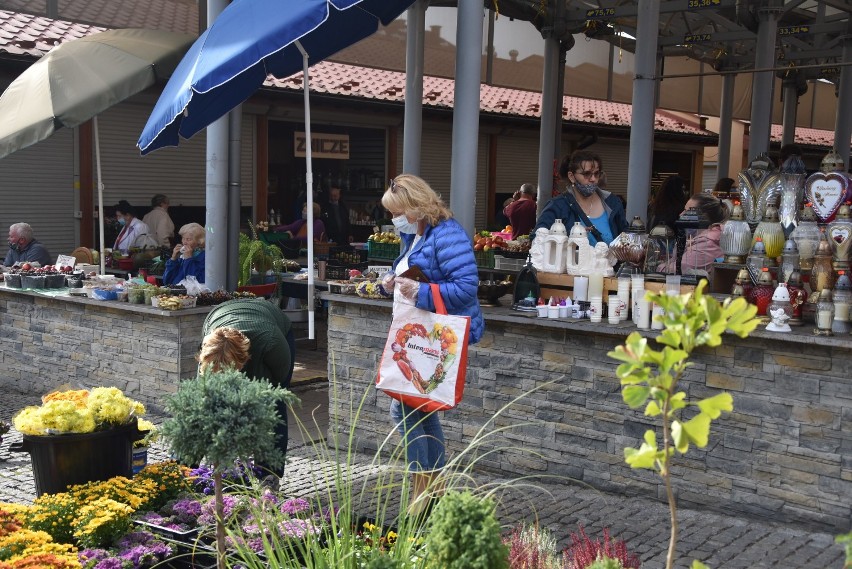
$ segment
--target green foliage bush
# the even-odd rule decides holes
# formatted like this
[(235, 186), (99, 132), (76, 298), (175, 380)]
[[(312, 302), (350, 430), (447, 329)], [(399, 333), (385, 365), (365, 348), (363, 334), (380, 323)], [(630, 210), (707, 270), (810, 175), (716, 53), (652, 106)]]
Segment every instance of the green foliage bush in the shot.
[(586, 567), (586, 569), (623, 569), (623, 565), (617, 559), (607, 558), (602, 558), (595, 561)]
[(428, 533), (426, 537), (427, 563), (429, 567), (439, 567), (443, 569), (508, 569), (508, 548), (502, 543), (500, 526), (495, 514), (495, 505), (492, 500), (478, 497), (469, 491), (460, 492), (450, 491), (439, 502), (431, 514)]

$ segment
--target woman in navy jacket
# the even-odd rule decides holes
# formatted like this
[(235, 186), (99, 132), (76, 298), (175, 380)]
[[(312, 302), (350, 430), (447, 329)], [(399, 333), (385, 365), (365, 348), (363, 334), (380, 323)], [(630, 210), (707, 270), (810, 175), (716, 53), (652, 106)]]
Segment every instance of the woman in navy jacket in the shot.
[(194, 276), (200, 284), (205, 281), (205, 253), (204, 249), (206, 233), (204, 227), (197, 223), (190, 223), (181, 227), (179, 234), (182, 238), (182, 242), (174, 247), (171, 259), (167, 260), (163, 277), (163, 284), (168, 285), (177, 284), (188, 276)]
[[(477, 294), (479, 278), (470, 238), (441, 199), (425, 181), (414, 175), (402, 174), (391, 181), (382, 199), (382, 204), (392, 215), (394, 224), (401, 234), (404, 245), (404, 250), (383, 282), (386, 287), (396, 286), (401, 294), (414, 302), (416, 307), (430, 311), (436, 310), (431, 287), (427, 284), (403, 277), (395, 277), (416, 266), (431, 283), (438, 284), (442, 298), (449, 314), (467, 316), (471, 319), (469, 344), (477, 343), (485, 329)], [(421, 514), (430, 502), (421, 498), (445, 464), (444, 436), (437, 413), (423, 412), (393, 399), (391, 403), (391, 416), (404, 440), (407, 461), (413, 474), (412, 490), (409, 513), (413, 515)]]

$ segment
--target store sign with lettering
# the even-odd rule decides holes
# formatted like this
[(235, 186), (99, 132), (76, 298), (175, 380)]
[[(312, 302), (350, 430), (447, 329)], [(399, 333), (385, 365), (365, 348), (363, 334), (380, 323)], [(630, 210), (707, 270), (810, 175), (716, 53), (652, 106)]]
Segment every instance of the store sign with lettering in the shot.
[[(333, 134), (311, 133), (312, 146), (312, 158), (343, 159), (349, 159), (349, 135), (343, 134)], [(294, 151), (294, 157), (306, 157), (306, 137), (304, 132), (295, 132)]]

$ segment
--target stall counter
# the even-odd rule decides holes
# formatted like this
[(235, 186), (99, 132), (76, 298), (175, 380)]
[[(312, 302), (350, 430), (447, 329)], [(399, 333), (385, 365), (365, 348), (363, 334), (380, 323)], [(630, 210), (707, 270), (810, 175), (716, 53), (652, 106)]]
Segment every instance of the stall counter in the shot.
[[(724, 390), (733, 394), (734, 411), (714, 422), (708, 447), (674, 459), (674, 478), (679, 504), (827, 528), (837, 533), (849, 530), (852, 517), (852, 378), (852, 340), (848, 337), (815, 337), (805, 327), (793, 334), (774, 334), (761, 329), (745, 340), (729, 334), (721, 347), (698, 349), (680, 386), (692, 398), (707, 397)], [(503, 308), (483, 308), (486, 324), (483, 339), (470, 348), (465, 396), (459, 407), (443, 414), (442, 420), (451, 458), (467, 447), (478, 430), (508, 429), (478, 443), (479, 466), (504, 476), (552, 476), (577, 481), (607, 491), (665, 497), (661, 479), (647, 470), (633, 470), (624, 463), (623, 448), (640, 446), (644, 431), (655, 426), (653, 420), (625, 406), (615, 374), (616, 362), (605, 355), (637, 329), (629, 323), (614, 324), (544, 319)], [(329, 440), (345, 442), (357, 419), (356, 444), (361, 451), (375, 452), (389, 434), (392, 444), (399, 444), (388, 414), (390, 399), (373, 387), (391, 316), (391, 302), (324, 293), (319, 296), (328, 302), (329, 375), (331, 379)]]

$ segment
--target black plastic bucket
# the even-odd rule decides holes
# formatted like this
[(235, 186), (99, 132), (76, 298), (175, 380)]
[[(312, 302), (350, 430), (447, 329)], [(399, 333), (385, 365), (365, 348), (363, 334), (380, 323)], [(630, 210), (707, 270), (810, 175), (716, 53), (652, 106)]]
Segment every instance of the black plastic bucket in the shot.
[(139, 432), (135, 418), (131, 423), (111, 429), (81, 434), (49, 435), (38, 436), (32, 435), (23, 435), (23, 441), (12, 445), (9, 450), (17, 452), (28, 452), (31, 456), (37, 495), (65, 492), (69, 485), (81, 484), (92, 481), (102, 481), (118, 476), (132, 477), (132, 452), (133, 442), (144, 437), (145, 432)]

